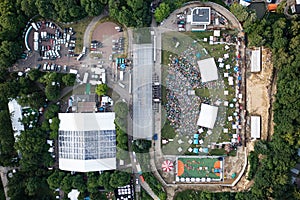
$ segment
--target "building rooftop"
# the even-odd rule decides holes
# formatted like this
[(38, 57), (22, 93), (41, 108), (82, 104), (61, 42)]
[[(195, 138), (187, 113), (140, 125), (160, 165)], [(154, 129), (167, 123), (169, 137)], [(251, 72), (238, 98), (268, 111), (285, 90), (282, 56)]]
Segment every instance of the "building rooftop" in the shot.
[(133, 89), (133, 137), (136, 139), (140, 138), (147, 139), (151, 139), (153, 134), (152, 105), (152, 77), (153, 57), (153, 53), (152, 44), (140, 44), (138, 45), (134, 45), (133, 58), (133, 63), (134, 67), (133, 72), (133, 85), (132, 83)]
[(22, 120), (22, 108), (20, 104), (14, 99), (10, 101), (9, 100), (8, 106), (11, 118), (12, 126), (14, 133), (15, 131), (14, 135), (15, 137), (20, 135), (22, 130), (24, 130), (24, 125), (19, 121)]
[(82, 172), (97, 171), (116, 169), (116, 137), (114, 121), (115, 117), (115, 113), (111, 112), (106, 113), (59, 113), (60, 124), (58, 141), (59, 149), (59, 167), (61, 170)]
[(210, 23), (210, 19), (211, 11), (210, 7), (196, 7), (191, 10), (192, 18), (191, 24), (194, 25), (209, 25)]

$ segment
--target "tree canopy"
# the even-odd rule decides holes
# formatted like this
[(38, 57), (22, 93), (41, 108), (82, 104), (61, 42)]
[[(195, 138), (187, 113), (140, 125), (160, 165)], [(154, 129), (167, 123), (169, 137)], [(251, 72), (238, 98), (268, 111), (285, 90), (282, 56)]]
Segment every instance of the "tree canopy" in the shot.
[(107, 94), (108, 86), (105, 84), (100, 84), (98, 85), (97, 85), (95, 89), (95, 93), (100, 96), (106, 95)]
[(128, 113), (128, 107), (126, 103), (124, 102), (117, 102), (114, 107), (114, 110), (117, 116), (121, 118), (126, 118)]
[(170, 9), (169, 4), (163, 2), (163, 3), (160, 4), (158, 8), (156, 8), (154, 15), (156, 20), (158, 23), (162, 22), (165, 18), (169, 16), (171, 10)]

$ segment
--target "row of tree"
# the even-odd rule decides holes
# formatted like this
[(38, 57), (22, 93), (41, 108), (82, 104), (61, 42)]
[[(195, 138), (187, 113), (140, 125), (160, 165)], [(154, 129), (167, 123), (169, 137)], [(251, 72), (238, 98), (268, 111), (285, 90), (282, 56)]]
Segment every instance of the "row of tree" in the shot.
[(67, 194), (73, 189), (76, 188), (80, 191), (80, 199), (83, 199), (88, 192), (90, 195), (91, 199), (101, 199), (99, 189), (103, 189), (103, 188), (107, 191), (112, 191), (117, 188), (129, 184), (130, 180), (130, 173), (118, 171), (106, 171), (100, 174), (95, 172), (83, 173), (77, 173), (73, 175), (69, 173), (57, 170), (56, 170), (47, 178), (47, 182), (50, 188), (53, 190), (59, 189), (63, 191)]
[(118, 1), (113, 0), (109, 0), (108, 4), (109, 6), (109, 12), (111, 17), (115, 19), (122, 24), (128, 27), (147, 27), (149, 26), (151, 22), (151, 18), (150, 7), (151, 0), (116, 0)]

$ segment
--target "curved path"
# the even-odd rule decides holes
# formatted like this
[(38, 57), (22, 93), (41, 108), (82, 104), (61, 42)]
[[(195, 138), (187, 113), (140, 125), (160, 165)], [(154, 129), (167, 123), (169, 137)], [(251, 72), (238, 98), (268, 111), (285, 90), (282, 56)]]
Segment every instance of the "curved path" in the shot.
[(85, 47), (89, 47), (90, 45), (90, 36), (91, 32), (99, 20), (103, 18), (108, 16), (108, 12), (107, 10), (103, 10), (103, 13), (102, 11), (101, 15), (94, 17), (90, 23), (87, 27), (84, 34), (83, 39), (83, 46)]

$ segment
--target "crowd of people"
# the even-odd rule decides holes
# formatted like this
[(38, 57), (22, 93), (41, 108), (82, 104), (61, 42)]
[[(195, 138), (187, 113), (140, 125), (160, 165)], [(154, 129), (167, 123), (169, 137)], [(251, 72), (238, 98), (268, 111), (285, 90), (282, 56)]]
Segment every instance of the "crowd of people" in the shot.
[[(201, 75), (196, 69), (192, 69), (193, 66), (188, 63), (185, 63), (189, 66), (185, 66), (182, 62), (181, 66), (176, 64), (168, 69), (168, 75), (166, 80), (167, 96), (166, 94), (167, 102), (165, 108), (167, 112), (167, 117), (170, 122), (171, 126), (173, 126), (178, 134), (183, 135), (189, 135), (193, 133), (197, 132), (197, 128), (196, 124), (199, 112), (200, 102), (200, 98), (196, 96), (188, 96), (188, 90), (192, 90), (195, 85), (200, 82), (195, 78)], [(193, 74), (193, 79), (187, 74), (189, 73)], [(172, 63), (173, 59), (174, 58), (170, 58)], [(193, 71), (195, 73), (190, 73)]]

